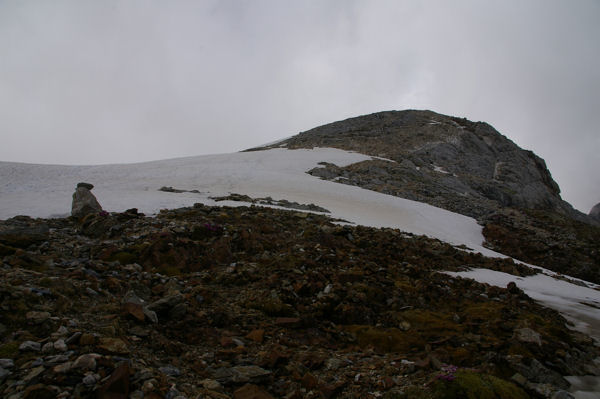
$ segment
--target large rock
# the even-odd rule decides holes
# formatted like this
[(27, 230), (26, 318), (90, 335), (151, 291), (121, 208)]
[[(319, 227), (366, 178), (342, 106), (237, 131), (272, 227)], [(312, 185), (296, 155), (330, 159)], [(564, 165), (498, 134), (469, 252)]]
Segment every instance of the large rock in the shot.
[(82, 218), (89, 214), (98, 213), (102, 211), (102, 207), (101, 206), (94, 195), (90, 191), (93, 187), (93, 185), (88, 183), (80, 182), (82, 183), (78, 183), (75, 193), (73, 195), (72, 208), (71, 215), (78, 218)]
[(27, 216), (16, 216), (7, 220), (0, 224), (0, 244), (17, 248), (26, 248), (30, 245), (40, 243), (49, 239), (49, 226), (45, 223), (39, 223), (35, 220)]

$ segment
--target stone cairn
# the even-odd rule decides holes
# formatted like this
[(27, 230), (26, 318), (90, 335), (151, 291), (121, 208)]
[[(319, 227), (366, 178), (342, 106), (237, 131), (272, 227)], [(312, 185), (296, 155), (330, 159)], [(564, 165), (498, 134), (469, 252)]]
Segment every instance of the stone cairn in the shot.
[(90, 183), (80, 182), (77, 186), (75, 193), (73, 195), (72, 208), (71, 215), (76, 218), (80, 219), (89, 214), (98, 213), (102, 211), (102, 208), (96, 198), (91, 192), (94, 186)]

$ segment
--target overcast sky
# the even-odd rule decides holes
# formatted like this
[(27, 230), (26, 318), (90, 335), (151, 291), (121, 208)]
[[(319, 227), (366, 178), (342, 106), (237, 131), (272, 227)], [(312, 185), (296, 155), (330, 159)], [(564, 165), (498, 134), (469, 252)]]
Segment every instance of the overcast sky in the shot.
[(329, 122), (383, 110), (424, 109), (487, 122), (521, 146), (542, 156), (562, 190), (562, 197), (586, 214), (600, 197), (600, 0), (402, 1), (398, 0), (288, 1), (220, 1), (0, 0), (0, 161), (72, 164), (124, 163), (212, 153), (233, 152), (289, 136)]

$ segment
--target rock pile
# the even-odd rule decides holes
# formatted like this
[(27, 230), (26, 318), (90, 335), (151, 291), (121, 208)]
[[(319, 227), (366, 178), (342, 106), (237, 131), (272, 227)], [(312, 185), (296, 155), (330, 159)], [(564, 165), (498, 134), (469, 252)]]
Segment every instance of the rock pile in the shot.
[(74, 218), (42, 220), (19, 217), (0, 222), (0, 245), (2, 265), (0, 269), (0, 396), (7, 398), (236, 398), (418, 398), (475, 397), (519, 398), (564, 396), (568, 385), (562, 375), (600, 374), (592, 361), (599, 354), (591, 339), (569, 329), (560, 314), (537, 305), (513, 284), (503, 289), (449, 276), (440, 272), (482, 266), (519, 275), (531, 274), (535, 271), (506, 259), (490, 259), (434, 240), (393, 230), (340, 225), (325, 216), (255, 207), (228, 208), (199, 206), (166, 211), (151, 219), (132, 209), (124, 213), (91, 215), (81, 222)]

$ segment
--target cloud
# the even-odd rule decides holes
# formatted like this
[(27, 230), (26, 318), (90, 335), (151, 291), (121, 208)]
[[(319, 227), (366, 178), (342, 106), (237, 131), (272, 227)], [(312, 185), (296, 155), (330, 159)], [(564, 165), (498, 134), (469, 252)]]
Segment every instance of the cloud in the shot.
[(514, 141), (544, 157), (563, 191), (563, 197), (585, 212), (600, 199), (597, 114), (600, 104), (599, 2), (590, 1), (479, 2), (466, 0), (457, 2), (362, 1), (296, 2), (264, 1), (60, 1), (0, 2), (0, 159), (29, 162), (80, 164), (136, 161), (241, 150), (343, 118), (389, 109), (423, 108), (489, 122)]

